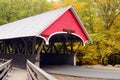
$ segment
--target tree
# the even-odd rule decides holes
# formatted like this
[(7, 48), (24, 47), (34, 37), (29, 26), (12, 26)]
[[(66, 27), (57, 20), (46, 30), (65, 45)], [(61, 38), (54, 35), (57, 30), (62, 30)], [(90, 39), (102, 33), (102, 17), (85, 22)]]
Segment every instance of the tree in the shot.
[(50, 4), (46, 1), (48, 0), (0, 0), (0, 13), (1, 11), (0, 16), (0, 23), (1, 25), (6, 23), (15, 21), (23, 18), (31, 16), (42, 13), (43, 12), (50, 10)]
[(104, 26), (105, 30), (109, 30), (112, 26), (115, 20), (120, 14), (120, 7), (119, 3), (120, 5), (120, 0), (113, 0), (115, 1), (109, 0), (101, 0), (103, 1), (99, 0), (95, 0), (98, 10), (98, 11), (100, 14), (101, 18), (104, 22)]
[(8, 3), (7, 4), (6, 0), (1, 0), (0, 3), (0, 25), (1, 25), (9, 22), (6, 20), (7, 12), (6, 13), (7, 8), (8, 7), (6, 7)]

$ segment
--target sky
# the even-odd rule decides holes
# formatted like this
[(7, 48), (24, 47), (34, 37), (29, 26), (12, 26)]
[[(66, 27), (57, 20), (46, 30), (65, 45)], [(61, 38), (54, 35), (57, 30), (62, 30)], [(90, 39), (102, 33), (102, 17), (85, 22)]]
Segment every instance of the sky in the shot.
[[(53, 1), (51, 0), (47, 0), (48, 2)], [(60, 0), (52, 0), (54, 1), (58, 1)]]

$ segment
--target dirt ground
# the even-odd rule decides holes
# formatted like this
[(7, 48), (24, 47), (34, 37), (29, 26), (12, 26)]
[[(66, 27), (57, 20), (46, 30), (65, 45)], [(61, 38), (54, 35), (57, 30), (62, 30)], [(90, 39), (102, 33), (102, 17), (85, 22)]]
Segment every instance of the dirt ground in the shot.
[(104, 79), (100, 79), (90, 78), (86, 78), (78, 77), (68, 76), (55, 74), (50, 74), (59, 80), (106, 80)]
[[(107, 79), (102, 79), (88, 78), (76, 77), (72, 76), (68, 76), (55, 74), (52, 74), (53, 76), (59, 80), (109, 80)], [(114, 70), (120, 70), (120, 65), (114, 65), (116, 66), (109, 65), (105, 66), (101, 65), (84, 65), (81, 67), (87, 67), (92, 68), (101, 69)]]
[[(27, 74), (26, 70), (17, 68), (13, 68), (8, 74), (8, 80), (26, 80), (27, 78)], [(56, 74), (50, 74), (59, 80), (103, 80), (105, 79), (101, 79), (89, 78), (84, 78), (80, 77), (68, 76)]]
[[(26, 70), (17, 68), (12, 68), (12, 69), (8, 74), (8, 80), (26, 80), (27, 76), (27, 74)], [(72, 76), (68, 76), (56, 74), (50, 74), (59, 80), (108, 80), (106, 79), (102, 79), (88, 78), (78, 77)], [(101, 69), (109, 69), (120, 70), (120, 65), (113, 66), (109, 65), (108, 66), (96, 65), (85, 65), (81, 67), (87, 67)]]
[[(109, 80), (107, 79), (100, 79), (90, 78), (76, 77), (72, 76), (68, 76), (56, 74), (52, 74), (52, 76), (53, 76), (59, 80)], [(101, 69), (114, 70), (120, 70), (120, 65), (114, 65), (116, 66), (109, 65), (105, 66), (101, 65), (84, 65), (81, 67), (87, 67), (92, 68)]]
[(8, 74), (8, 80), (26, 80), (27, 78), (27, 71), (23, 69), (17, 68), (12, 68), (12, 69)]
[(112, 70), (120, 70), (120, 65), (115, 64), (117, 65), (114, 66), (110, 65), (105, 66), (103, 65), (84, 65), (80, 67), (94, 68), (99, 69)]

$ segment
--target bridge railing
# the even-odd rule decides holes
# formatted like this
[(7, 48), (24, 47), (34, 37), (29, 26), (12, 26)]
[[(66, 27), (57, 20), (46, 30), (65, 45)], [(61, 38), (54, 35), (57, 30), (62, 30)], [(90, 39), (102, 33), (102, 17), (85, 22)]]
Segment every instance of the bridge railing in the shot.
[(52, 76), (41, 69), (28, 60), (27, 61), (27, 65), (25, 66), (27, 66), (28, 80), (58, 80)]
[(4, 63), (8, 61), (8, 59), (3, 59), (5, 58), (1, 59), (0, 57), (0, 64)]
[(13, 59), (9, 60), (1, 64), (0, 65), (0, 80), (6, 80), (7, 75), (10, 70), (12, 67), (12, 60)]

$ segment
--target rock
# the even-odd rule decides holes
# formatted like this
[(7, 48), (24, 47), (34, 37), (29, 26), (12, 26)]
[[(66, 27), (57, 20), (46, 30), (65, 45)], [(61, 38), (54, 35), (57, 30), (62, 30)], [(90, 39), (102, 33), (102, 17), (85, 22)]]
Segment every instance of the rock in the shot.
[(117, 68), (120, 68), (120, 64), (117, 64), (113, 67)]
[(109, 67), (113, 68), (113, 66), (112, 65), (108, 65), (105, 67)]

